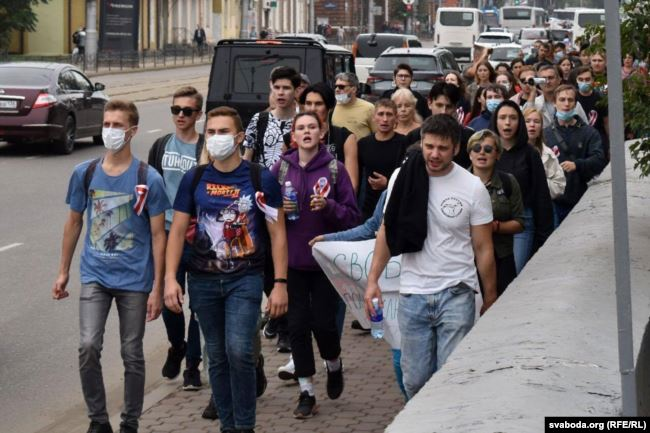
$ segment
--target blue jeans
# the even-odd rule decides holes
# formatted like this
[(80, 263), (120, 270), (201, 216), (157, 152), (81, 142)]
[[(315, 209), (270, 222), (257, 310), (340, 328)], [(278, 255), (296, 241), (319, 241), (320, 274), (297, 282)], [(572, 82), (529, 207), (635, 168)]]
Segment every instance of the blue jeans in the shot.
[[(163, 321), (166, 329), (168, 339), (174, 349), (182, 347), (185, 342), (185, 316), (182, 311), (178, 314), (171, 311), (163, 305), (162, 314)], [(200, 333), (198, 324), (192, 312), (189, 318), (187, 334), (186, 368), (197, 368), (201, 360)], [(191, 245), (185, 243), (183, 249), (176, 276), (177, 281), (185, 293), (185, 281), (188, 270), (188, 264), (191, 253)]]
[(556, 229), (570, 213), (574, 206), (556, 203), (554, 202), (553, 206), (554, 214), (554, 223)]
[(221, 430), (234, 429), (253, 429), (255, 425), (256, 399), (256, 381), (254, 347), (254, 340), (258, 330), (257, 326), (263, 290), (263, 274), (236, 277), (199, 275), (190, 273), (188, 279), (189, 294), (192, 308), (197, 315), (207, 349), (209, 374), (213, 397), (221, 423)]
[(408, 398), (412, 398), (438, 369), (445, 363), (448, 357), (458, 344), (471, 329), (475, 319), (475, 293), (469, 286), (462, 284), (452, 287), (430, 295), (406, 294), (400, 294), (398, 310), (398, 322), (401, 335), (401, 365), (405, 390)]
[(393, 362), (393, 366), (396, 378), (397, 383), (400, 390), (406, 399), (408, 398), (404, 387), (403, 380), (403, 375), (401, 367), (401, 350), (397, 349), (391, 349), (392, 353)]
[(516, 234), (513, 237), (513, 250), (517, 275), (519, 274), (526, 264), (531, 255), (534, 238), (535, 228), (532, 208), (524, 208), (524, 231)]

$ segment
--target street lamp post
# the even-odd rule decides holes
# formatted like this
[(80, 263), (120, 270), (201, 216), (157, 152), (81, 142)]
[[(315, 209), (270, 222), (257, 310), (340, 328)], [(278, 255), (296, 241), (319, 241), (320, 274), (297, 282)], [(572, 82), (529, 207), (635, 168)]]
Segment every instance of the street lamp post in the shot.
[(86, 0), (86, 39), (84, 57), (84, 63), (85, 67), (91, 66), (96, 69), (96, 62), (98, 46), (98, 37), (96, 25), (97, 17), (97, 4), (96, 0)]

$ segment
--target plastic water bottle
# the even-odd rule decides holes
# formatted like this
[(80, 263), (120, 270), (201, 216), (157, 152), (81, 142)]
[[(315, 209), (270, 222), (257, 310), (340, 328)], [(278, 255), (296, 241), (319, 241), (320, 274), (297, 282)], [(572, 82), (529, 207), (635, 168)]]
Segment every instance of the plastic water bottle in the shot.
[(372, 298), (372, 304), (375, 311), (375, 315), (370, 316), (371, 324), (371, 334), (374, 339), (382, 339), (384, 335), (384, 329), (383, 312), (379, 305), (379, 298)]
[(288, 212), (286, 215), (287, 219), (293, 221), (299, 219), (299, 211), (297, 207), (298, 205), (298, 198), (297, 191), (293, 187), (291, 181), (285, 181), (285, 188), (284, 195), (287, 200), (296, 203), (296, 210), (292, 212)]

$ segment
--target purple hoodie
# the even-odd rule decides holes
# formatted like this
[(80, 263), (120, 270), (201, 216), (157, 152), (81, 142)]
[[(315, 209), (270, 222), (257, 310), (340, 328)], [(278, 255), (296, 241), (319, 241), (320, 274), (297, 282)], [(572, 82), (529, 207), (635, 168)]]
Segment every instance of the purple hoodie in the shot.
[[(332, 185), (330, 170), (328, 166), (333, 157), (322, 145), (320, 150), (304, 168), (299, 165), (298, 149), (290, 150), (281, 156), (281, 160), (285, 160), (290, 164), (284, 181), (290, 181), (298, 193), (299, 209), (300, 216), (298, 220), (292, 221), (286, 220), (288, 244), (288, 264), (291, 269), (310, 271), (321, 270), (313, 256), (308, 242), (318, 235), (335, 232), (354, 227), (358, 224), (360, 213), (357, 207), (354, 191), (348, 174), (342, 162), (337, 162), (338, 169), (336, 185)], [(310, 210), (310, 196), (314, 194), (313, 187), (321, 177), (325, 177), (329, 180), (331, 187), (327, 200), (327, 205), (323, 210), (315, 212)], [(277, 178), (281, 161), (277, 161), (271, 169), (272, 174)]]

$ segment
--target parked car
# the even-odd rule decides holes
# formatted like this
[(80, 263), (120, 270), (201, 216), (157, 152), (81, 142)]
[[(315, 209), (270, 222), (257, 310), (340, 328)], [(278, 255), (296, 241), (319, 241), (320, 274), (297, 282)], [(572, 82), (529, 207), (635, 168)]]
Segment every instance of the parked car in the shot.
[(206, 111), (221, 105), (227, 105), (237, 109), (245, 126), (254, 114), (267, 108), (270, 88), (269, 83), (271, 71), (278, 66), (289, 66), (301, 73), (307, 74), (312, 83), (324, 82), (333, 87), (336, 74), (342, 72), (355, 72), (353, 59), (350, 51), (340, 46), (324, 44), (309, 39), (277, 40), (224, 39), (217, 43), (211, 70), (206, 105)]
[(509, 63), (513, 60), (517, 58), (523, 58), (523, 54), (522, 52), (521, 45), (514, 43), (510, 44), (503, 44), (493, 48), (488, 58), (488, 60), (493, 67), (495, 67), (500, 63)]
[(366, 83), (368, 72), (374, 66), (376, 58), (388, 48), (405, 48), (422, 47), (422, 44), (416, 36), (412, 35), (385, 33), (366, 33), (358, 35), (352, 47), (352, 51), (355, 62), (356, 75), (361, 83)]
[(67, 64), (40, 62), (15, 62), (0, 64), (0, 140), (19, 143), (26, 142), (50, 142), (57, 153), (67, 154), (72, 153), (76, 138), (93, 137), (95, 144), (102, 144), (101, 132), (102, 128), (104, 107), (108, 100), (102, 83), (93, 84), (77, 67)]
[(520, 30), (518, 38), (518, 42), (521, 44), (524, 54), (530, 54), (531, 48), (535, 41), (540, 40), (545, 42), (550, 41), (551, 37), (548, 30), (544, 28), (524, 28)]
[(474, 59), (476, 58), (475, 53), (476, 47), (479, 46), (485, 48), (492, 48), (504, 44), (510, 44), (515, 42), (515, 36), (513, 33), (505, 32), (495, 32), (491, 31), (481, 33), (472, 48), (471, 54), (471, 58)]
[(395, 67), (402, 63), (409, 64), (413, 70), (414, 74), (411, 89), (420, 93), (426, 97), (435, 82), (443, 80), (445, 75), (451, 70), (460, 71), (453, 54), (449, 50), (442, 48), (391, 48), (382, 53), (377, 59), (374, 67), (370, 72), (366, 83), (370, 86), (370, 94), (365, 99), (372, 100), (377, 99), (386, 91), (395, 87), (393, 76)]

